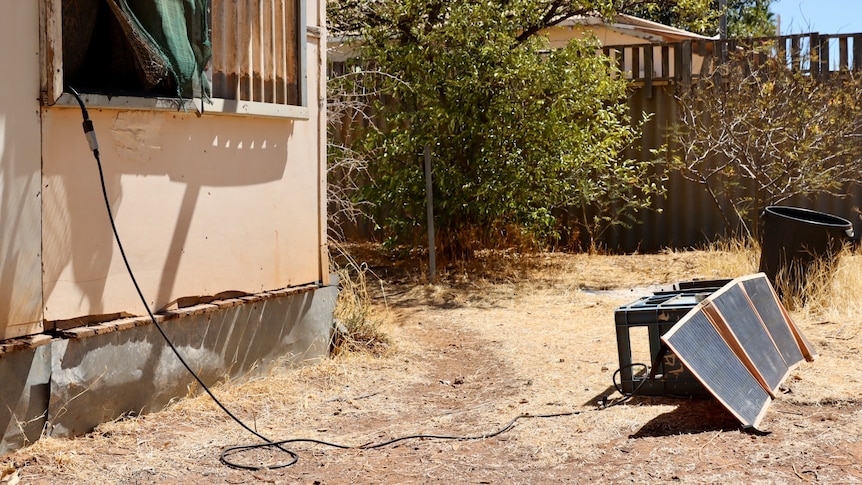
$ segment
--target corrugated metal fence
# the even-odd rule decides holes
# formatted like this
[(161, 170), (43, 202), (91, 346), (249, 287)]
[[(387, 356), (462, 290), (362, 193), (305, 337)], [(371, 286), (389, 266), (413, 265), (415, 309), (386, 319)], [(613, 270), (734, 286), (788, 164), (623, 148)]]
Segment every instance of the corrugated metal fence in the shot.
[[(632, 158), (652, 157), (650, 150), (660, 147), (668, 141), (668, 128), (678, 121), (679, 109), (675, 95), (708, 75), (728, 58), (728, 53), (744, 49), (755, 51), (757, 47), (770, 46), (769, 54), (783, 57), (789, 65), (805, 70), (812, 76), (823, 76), (846, 70), (862, 71), (862, 34), (819, 35), (807, 34), (762, 39), (685, 41), (676, 43), (609, 46), (604, 48), (605, 54), (616, 60), (621, 68), (633, 82), (634, 90), (629, 102), (633, 119), (640, 119), (643, 112), (654, 115), (644, 127), (640, 146), (626, 155)], [(720, 213), (703, 187), (687, 180), (677, 173), (670, 173), (666, 183), (667, 197), (653, 201), (653, 211), (642, 212), (641, 224), (611, 231), (601, 243), (610, 250), (651, 252), (666, 248), (680, 248), (696, 246), (726, 235), (728, 230)], [(848, 187), (846, 199), (830, 196), (820, 196), (808, 200), (799, 198), (790, 200), (786, 204), (827, 212), (850, 220), (857, 226), (860, 222), (857, 209), (862, 201), (862, 186)]]

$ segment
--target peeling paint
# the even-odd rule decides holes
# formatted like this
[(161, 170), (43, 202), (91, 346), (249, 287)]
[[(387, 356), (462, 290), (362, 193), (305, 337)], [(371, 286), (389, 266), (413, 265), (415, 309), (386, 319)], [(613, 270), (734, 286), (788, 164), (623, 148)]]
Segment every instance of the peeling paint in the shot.
[(161, 114), (153, 111), (122, 111), (118, 112), (111, 128), (111, 132), (114, 138), (117, 152), (120, 157), (134, 161), (145, 162), (150, 160), (153, 151), (161, 150), (159, 139), (164, 118)]

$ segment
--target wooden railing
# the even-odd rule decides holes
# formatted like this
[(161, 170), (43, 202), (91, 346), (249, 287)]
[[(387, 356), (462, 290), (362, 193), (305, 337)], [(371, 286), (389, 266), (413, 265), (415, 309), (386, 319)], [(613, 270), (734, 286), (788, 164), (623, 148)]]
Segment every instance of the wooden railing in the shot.
[(775, 37), (744, 39), (710, 40), (689, 40), (678, 42), (606, 46), (602, 49), (604, 54), (614, 60), (628, 79), (648, 85), (655, 83), (676, 83), (686, 86), (700, 78), (711, 74), (715, 67), (740, 54), (765, 57), (774, 56), (784, 59), (788, 66), (806, 71), (815, 77), (849, 71), (862, 71), (862, 33), (822, 35), (814, 33)]

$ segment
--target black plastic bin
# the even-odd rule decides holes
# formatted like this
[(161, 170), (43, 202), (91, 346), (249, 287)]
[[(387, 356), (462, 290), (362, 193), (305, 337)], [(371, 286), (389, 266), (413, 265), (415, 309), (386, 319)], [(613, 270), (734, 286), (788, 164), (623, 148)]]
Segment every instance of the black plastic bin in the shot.
[(837, 216), (803, 208), (780, 206), (768, 206), (763, 213), (763, 226), (761, 246), (760, 271), (764, 273), (775, 287), (777, 275), (784, 272), (797, 287), (805, 287), (804, 276), (810, 265), (819, 259), (835, 256), (843, 244), (854, 237), (852, 222)]

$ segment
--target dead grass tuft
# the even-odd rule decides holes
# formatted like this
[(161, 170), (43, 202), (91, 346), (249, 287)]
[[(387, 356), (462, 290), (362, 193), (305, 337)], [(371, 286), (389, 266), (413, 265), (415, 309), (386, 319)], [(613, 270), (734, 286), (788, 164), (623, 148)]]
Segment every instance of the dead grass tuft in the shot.
[(738, 238), (721, 240), (708, 244), (703, 250), (706, 257), (702, 258), (701, 271), (707, 279), (732, 278), (757, 272), (759, 267), (760, 249), (759, 245), (755, 240)]
[(334, 314), (336, 327), (333, 332), (330, 344), (331, 354), (337, 355), (343, 352), (367, 352), (379, 356), (385, 354), (391, 347), (391, 339), (382, 329), (384, 317), (379, 313), (373, 310), (368, 285), (368, 267), (364, 264), (351, 264), (337, 271), (340, 288)]
[(795, 296), (790, 306), (798, 310), (807, 318), (815, 320), (843, 320), (858, 321), (862, 320), (859, 315), (862, 310), (862, 250), (846, 247), (831, 261), (826, 260), (815, 263), (801, 280), (792, 289), (784, 288), (785, 292)]
[(379, 357), (389, 351), (392, 343), (391, 339), (382, 329), (384, 317), (381, 313), (373, 310), (368, 283), (369, 275), (374, 276), (365, 262), (359, 263), (352, 257), (344, 247), (339, 245), (340, 259), (344, 262), (334, 271), (339, 280), (339, 291), (334, 312), (335, 323), (330, 342), (331, 354), (338, 355), (344, 352), (368, 352)]

